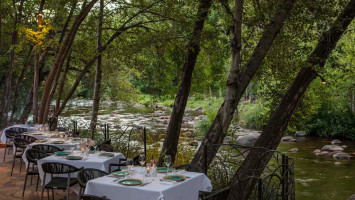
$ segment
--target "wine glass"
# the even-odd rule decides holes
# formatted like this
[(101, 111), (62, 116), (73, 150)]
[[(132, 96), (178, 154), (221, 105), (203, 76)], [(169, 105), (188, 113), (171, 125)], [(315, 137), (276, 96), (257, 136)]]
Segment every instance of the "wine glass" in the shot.
[(143, 166), (145, 162), (145, 155), (144, 154), (140, 154), (139, 159), (139, 163), (141, 164), (142, 168), (142, 174), (143, 172)]
[(171, 155), (165, 155), (165, 161), (164, 159), (165, 163), (165, 164), (167, 167), (167, 175), (169, 171), (169, 167), (171, 163)]
[(131, 175), (132, 175), (134, 170), (134, 166), (133, 168), (134, 164), (134, 163), (133, 159), (127, 159), (126, 164), (127, 168), (127, 172), (128, 170)]

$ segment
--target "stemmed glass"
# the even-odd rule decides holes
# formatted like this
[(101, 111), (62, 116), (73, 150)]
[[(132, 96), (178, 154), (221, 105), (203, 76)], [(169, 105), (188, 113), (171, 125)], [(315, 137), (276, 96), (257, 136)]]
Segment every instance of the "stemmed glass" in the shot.
[(143, 169), (144, 167), (143, 166), (145, 162), (145, 155), (144, 154), (140, 154), (139, 159), (139, 163), (141, 164), (142, 168), (142, 172), (143, 174)]
[(133, 159), (127, 159), (126, 163), (127, 169), (127, 170), (130, 174), (131, 176), (133, 174), (134, 168), (133, 167), (134, 163)]
[(165, 155), (165, 164), (167, 167), (167, 174), (168, 176), (169, 168), (169, 167), (171, 163), (171, 155)]

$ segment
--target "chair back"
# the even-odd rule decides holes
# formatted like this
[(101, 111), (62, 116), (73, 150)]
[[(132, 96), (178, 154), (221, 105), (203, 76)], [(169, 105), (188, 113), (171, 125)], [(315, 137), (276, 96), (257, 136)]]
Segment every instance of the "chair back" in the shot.
[(21, 134), (20, 132), (10, 129), (9, 129), (5, 131), (6, 138), (11, 139)]
[(77, 175), (77, 178), (81, 187), (85, 188), (86, 187), (86, 183), (90, 180), (104, 176), (109, 174), (107, 172), (92, 168), (85, 168), (87, 169), (80, 170)]
[(90, 195), (82, 195), (81, 199), (84, 200), (108, 200), (105, 196), (101, 197)]
[(62, 163), (52, 162), (42, 163), (42, 168), (43, 172), (51, 174), (68, 174), (77, 172), (81, 170), (83, 168), (77, 168), (71, 165)]
[(108, 144), (102, 144), (98, 145), (98, 147), (99, 151), (114, 152), (114, 147)]
[(13, 127), (9, 129), (12, 130), (13, 130), (20, 133), (26, 132), (29, 130), (26, 128), (17, 127)]
[(26, 152), (26, 157), (28, 161), (29, 162), (33, 163), (37, 163), (37, 161), (50, 155), (45, 152), (37, 149), (28, 149)]
[(30, 143), (32, 143), (36, 141), (37, 139), (34, 137), (27, 135), (19, 135), (15, 137), (19, 138), (24, 139), (28, 141)]
[(13, 139), (14, 145), (16, 148), (21, 148), (25, 149), (29, 143), (27, 140), (20, 138), (16, 137)]
[(63, 149), (57, 147), (52, 145), (40, 144), (36, 144), (38, 145), (34, 145), (33, 144), (32, 149), (36, 149), (44, 152), (48, 154), (53, 154), (55, 152), (59, 151), (63, 151)]
[(201, 198), (203, 200), (223, 200), (227, 199), (230, 191), (230, 187), (225, 187), (227, 188), (224, 188), (213, 193)]

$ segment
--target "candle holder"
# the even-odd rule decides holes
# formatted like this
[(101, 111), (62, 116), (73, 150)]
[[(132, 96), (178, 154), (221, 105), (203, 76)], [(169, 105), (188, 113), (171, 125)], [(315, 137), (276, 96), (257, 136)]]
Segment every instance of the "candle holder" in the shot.
[(83, 154), (86, 150), (86, 147), (81, 147), (80, 149)]

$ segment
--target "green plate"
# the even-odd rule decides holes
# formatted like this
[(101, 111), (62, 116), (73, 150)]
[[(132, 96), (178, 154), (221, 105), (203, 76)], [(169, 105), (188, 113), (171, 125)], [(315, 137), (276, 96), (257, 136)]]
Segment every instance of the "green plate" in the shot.
[(119, 183), (123, 185), (130, 186), (135, 186), (140, 185), (144, 182), (142, 180), (138, 179), (123, 179), (125, 180), (121, 180), (117, 183)]
[(54, 142), (50, 142), (53, 144), (64, 144), (64, 141), (52, 141)]
[(66, 156), (70, 154), (68, 152), (64, 152), (58, 151), (60, 152), (55, 152), (53, 153), (57, 156)]
[(107, 157), (112, 157), (115, 155), (112, 153), (101, 153), (100, 156)]
[[(167, 173), (168, 169), (168, 168), (164, 167), (159, 167), (161, 168), (157, 168), (157, 172), (160, 173)], [(169, 171), (170, 173), (172, 170), (172, 168), (169, 168)]]
[(116, 171), (118, 172), (113, 172), (112, 175), (117, 176), (122, 176), (129, 175), (129, 172), (127, 171)]
[(82, 140), (80, 139), (72, 139), (73, 142), (80, 142)]
[(93, 150), (89, 150), (89, 154), (94, 154), (98, 151)]
[(180, 182), (178, 181), (183, 181), (187, 178), (185, 176), (181, 175), (168, 175), (170, 176), (165, 176), (164, 175), (163, 180), (168, 181), (175, 181)]
[(69, 160), (82, 160), (83, 157), (81, 156), (67, 156), (66, 159)]

